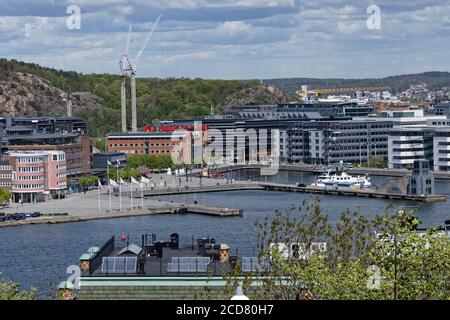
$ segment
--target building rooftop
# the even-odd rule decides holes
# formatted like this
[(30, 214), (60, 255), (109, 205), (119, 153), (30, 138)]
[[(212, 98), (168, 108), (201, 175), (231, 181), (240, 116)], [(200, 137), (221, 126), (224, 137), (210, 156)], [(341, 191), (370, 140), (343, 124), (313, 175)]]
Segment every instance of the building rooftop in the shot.
[(78, 133), (38, 133), (36, 134), (31, 135), (27, 135), (7, 136), (8, 140), (17, 140), (36, 139), (54, 139), (70, 137), (78, 137)]
[(125, 153), (123, 152), (102, 152), (100, 153), (94, 153), (93, 156), (102, 156), (106, 157), (113, 156), (123, 156), (121, 155), (125, 156)]
[[(83, 277), (131, 277), (135, 276), (144, 277), (184, 277), (207, 276), (221, 276), (230, 271), (240, 262), (243, 272), (250, 272), (260, 270), (260, 266), (256, 257), (246, 257), (241, 260), (231, 254), (229, 246), (224, 243), (220, 244), (213, 239), (206, 238), (198, 239), (190, 245), (186, 246), (180, 245), (178, 233), (172, 233), (169, 241), (156, 241), (154, 235), (143, 235), (141, 245), (130, 243), (116, 245), (114, 237), (107, 241), (94, 255), (84, 254), (82, 258), (90, 258), (89, 270), (84, 272)], [(223, 259), (224, 255), (228, 258)]]
[(450, 108), (450, 101), (446, 101), (448, 102), (442, 102), (437, 104), (436, 107), (445, 108)]
[[(124, 132), (122, 133), (112, 133), (108, 134), (108, 138), (121, 137), (125, 137), (123, 138), (130, 137), (142, 137), (142, 138), (155, 136), (156, 137), (170, 137), (174, 135), (174, 132)], [(176, 135), (180, 136), (184, 136), (184, 134), (180, 132), (180, 133)]]

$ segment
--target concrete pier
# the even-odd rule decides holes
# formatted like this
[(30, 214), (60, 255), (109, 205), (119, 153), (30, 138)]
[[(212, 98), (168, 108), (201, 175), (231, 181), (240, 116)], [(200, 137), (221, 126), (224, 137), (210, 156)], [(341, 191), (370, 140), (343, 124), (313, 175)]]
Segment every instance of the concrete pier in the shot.
[[(170, 187), (163, 189), (147, 189), (142, 192), (134, 191), (133, 194), (133, 198), (141, 198), (142, 193), (144, 197), (153, 196), (158, 196), (178, 194), (206, 193), (213, 192), (235, 191), (252, 190), (264, 190), (264, 187), (256, 183), (237, 183), (233, 184), (220, 184), (216, 185), (194, 186), (186, 186), (182, 188)], [(122, 196), (131, 197), (131, 192), (129, 191), (122, 191)], [(115, 193), (116, 197), (119, 194)]]
[(401, 200), (417, 201), (426, 202), (434, 202), (447, 201), (447, 197), (443, 195), (414, 196), (410, 195), (382, 192), (376, 190), (370, 189), (362, 189), (340, 190), (327, 189), (323, 188), (315, 187), (300, 187), (293, 185), (282, 184), (266, 183), (262, 183), (261, 186), (266, 190), (282, 191), (295, 192), (299, 192), (315, 194), (332, 195), (364, 197), (369, 198), (379, 198)]
[(127, 208), (120, 211), (116, 209), (111, 212), (103, 214), (97, 214), (78, 216), (67, 215), (61, 216), (45, 216), (38, 218), (19, 221), (0, 222), (0, 227), (5, 227), (40, 224), (53, 224), (75, 222), (104, 219), (121, 218), (152, 215), (169, 214), (199, 214), (220, 217), (228, 217), (243, 216), (243, 210), (208, 206), (201, 205), (176, 203), (166, 204), (165, 203), (158, 207), (144, 208), (138, 207), (131, 209), (132, 208)]

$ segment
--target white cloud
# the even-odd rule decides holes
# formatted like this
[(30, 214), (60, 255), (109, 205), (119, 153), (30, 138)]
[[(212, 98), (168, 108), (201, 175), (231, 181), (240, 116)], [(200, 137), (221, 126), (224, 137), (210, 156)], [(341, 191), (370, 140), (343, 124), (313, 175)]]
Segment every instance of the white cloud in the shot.
[(226, 35), (231, 36), (241, 35), (246, 33), (250, 33), (252, 29), (250, 25), (242, 21), (227, 21), (219, 26), (218, 29), (219, 32)]
[(214, 51), (208, 51), (204, 52), (196, 52), (184, 54), (176, 54), (172, 55), (164, 56), (164, 61), (170, 63), (172, 63), (178, 61), (187, 61), (185, 60), (194, 61), (204, 61), (213, 60), (216, 56), (216, 52)]
[[(412, 0), (407, 2), (383, 0), (378, 1), (382, 12), (382, 30), (372, 31), (366, 29), (367, 7), (374, 2), (370, 0), (301, 0), (295, 5), (294, 0), (108, 0), (73, 0), (59, 3), (53, 0), (43, 0), (37, 3), (30, 0), (1, 0), (0, 12), (9, 12), (9, 16), (0, 16), (0, 55), (6, 57), (21, 58), (51, 66), (69, 68), (85, 72), (104, 72), (117, 73), (117, 62), (123, 49), (129, 24), (133, 24), (133, 53), (140, 46), (152, 24), (154, 17), (162, 11), (164, 23), (164, 34), (156, 33), (141, 59), (140, 76), (152, 75), (165, 76), (205, 76), (219, 78), (300, 76), (304, 75), (322, 77), (332, 76), (379, 75), (385, 73), (393, 74), (405, 71), (414, 72), (425, 67), (438, 69), (448, 65), (448, 53), (450, 49), (450, 0)], [(65, 23), (67, 16), (64, 7), (67, 3), (81, 6), (82, 18), (81, 30), (68, 30)], [(158, 62), (163, 53), (167, 63), (163, 65)]]
[(365, 21), (338, 21), (337, 24), (337, 29), (340, 33), (347, 34), (352, 34), (365, 29)]

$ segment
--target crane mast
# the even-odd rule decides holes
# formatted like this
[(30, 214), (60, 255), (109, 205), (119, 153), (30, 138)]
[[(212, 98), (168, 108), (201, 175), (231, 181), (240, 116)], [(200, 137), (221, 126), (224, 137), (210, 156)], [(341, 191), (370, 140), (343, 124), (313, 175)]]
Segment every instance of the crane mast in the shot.
[(122, 119), (121, 124), (122, 128), (122, 132), (127, 132), (126, 121), (126, 79), (128, 72), (130, 75), (131, 97), (131, 128), (132, 132), (137, 132), (137, 117), (136, 94), (136, 78), (137, 64), (143, 52), (147, 46), (151, 38), (155, 31), (157, 26), (161, 19), (162, 15), (159, 15), (154, 23), (152, 28), (147, 35), (145, 40), (140, 49), (133, 60), (130, 60), (128, 52), (130, 46), (131, 38), (131, 27), (130, 25), (127, 40), (124, 52), (119, 63), (120, 65), (120, 74), (122, 79), (121, 88), (121, 115)]

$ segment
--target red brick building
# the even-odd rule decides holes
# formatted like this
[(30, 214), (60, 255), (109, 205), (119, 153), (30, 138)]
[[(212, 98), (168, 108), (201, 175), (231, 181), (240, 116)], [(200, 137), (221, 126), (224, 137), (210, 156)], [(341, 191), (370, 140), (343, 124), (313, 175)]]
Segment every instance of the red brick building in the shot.
[(182, 132), (130, 132), (126, 133), (112, 133), (108, 135), (107, 142), (107, 147), (109, 152), (123, 152), (128, 155), (140, 154), (157, 155), (168, 155), (172, 157), (172, 159), (177, 159), (181, 162), (186, 163), (191, 163), (192, 159), (192, 136), (190, 132), (180, 133)]

